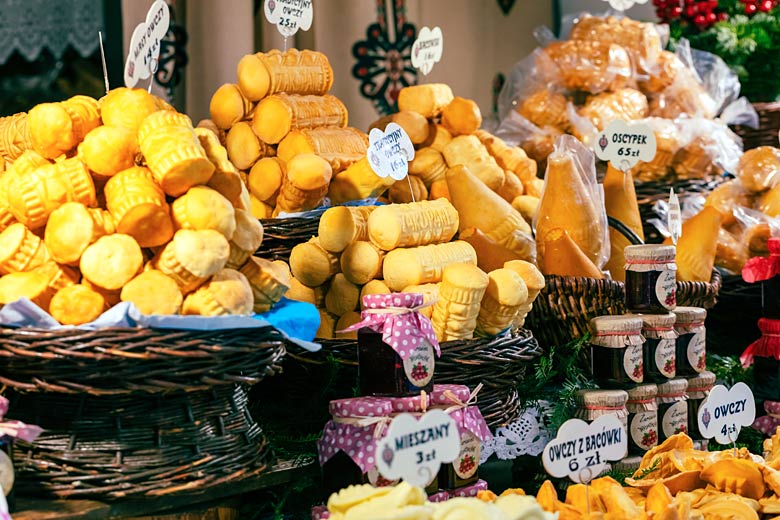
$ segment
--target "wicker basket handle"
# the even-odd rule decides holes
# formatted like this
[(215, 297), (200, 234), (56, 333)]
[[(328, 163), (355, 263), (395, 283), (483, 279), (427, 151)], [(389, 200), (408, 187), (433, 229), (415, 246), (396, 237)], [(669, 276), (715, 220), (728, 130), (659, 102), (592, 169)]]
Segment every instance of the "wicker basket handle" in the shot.
[(607, 216), (609, 226), (613, 228), (620, 233), (634, 245), (641, 245), (645, 243), (634, 231), (617, 219), (609, 216)]

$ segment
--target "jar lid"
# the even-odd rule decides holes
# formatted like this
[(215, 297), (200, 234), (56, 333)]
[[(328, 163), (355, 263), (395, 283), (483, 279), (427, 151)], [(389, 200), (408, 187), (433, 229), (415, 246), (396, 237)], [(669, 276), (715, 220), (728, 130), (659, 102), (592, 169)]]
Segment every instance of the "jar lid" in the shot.
[(368, 397), (359, 397), (357, 398), (349, 398), (329, 401), (329, 411), (332, 417), (337, 418), (368, 417), (381, 417), (390, 416), (393, 412), (392, 400), (388, 398)]
[(695, 376), (687, 379), (688, 383), (687, 392), (701, 392), (710, 390), (714, 384), (716, 380), (715, 374), (709, 371), (704, 371)]
[(676, 315), (672, 313), (668, 313), (666, 314), (628, 314), (628, 316), (639, 317), (643, 323), (643, 329), (673, 329), (676, 319)]
[(628, 398), (627, 392), (623, 390), (580, 390), (576, 393), (575, 400), (578, 405), (586, 408), (601, 407), (609, 409), (613, 408), (618, 409), (624, 407)]
[(658, 386), (655, 384), (643, 384), (630, 389), (627, 391), (628, 395), (628, 402), (634, 402), (646, 400), (654, 400), (658, 392)]
[(678, 325), (702, 322), (706, 319), (707, 313), (706, 309), (695, 307), (678, 307), (673, 311), (676, 316), (676, 324)]
[(676, 250), (675, 246), (650, 244), (651, 245), (633, 245), (624, 247), (624, 255), (626, 263), (657, 263), (662, 264), (675, 263), (676, 254)]
[(657, 387), (658, 392), (656, 397), (660, 398), (681, 396), (686, 393), (688, 386), (688, 381), (685, 379), (678, 378), (680, 379), (672, 379), (666, 382), (658, 384)]
[(642, 320), (635, 316), (623, 315), (621, 316), (602, 316), (591, 319), (590, 324), (592, 333), (597, 336), (601, 334), (610, 333), (635, 334), (640, 334), (642, 327)]
[(432, 406), (449, 406), (454, 404), (458, 404), (458, 401), (465, 403), (470, 400), (471, 392), (467, 385), (447, 384), (435, 384), (430, 395), (430, 402)]

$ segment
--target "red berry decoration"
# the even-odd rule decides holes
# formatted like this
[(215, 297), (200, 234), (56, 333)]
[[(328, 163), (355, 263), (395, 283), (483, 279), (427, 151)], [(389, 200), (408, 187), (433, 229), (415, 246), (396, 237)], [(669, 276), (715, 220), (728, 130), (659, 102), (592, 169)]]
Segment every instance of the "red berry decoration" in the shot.
[(756, 4), (746, 4), (744, 10), (745, 8), (745, 13), (749, 15), (752, 15), (756, 13), (758, 9)]

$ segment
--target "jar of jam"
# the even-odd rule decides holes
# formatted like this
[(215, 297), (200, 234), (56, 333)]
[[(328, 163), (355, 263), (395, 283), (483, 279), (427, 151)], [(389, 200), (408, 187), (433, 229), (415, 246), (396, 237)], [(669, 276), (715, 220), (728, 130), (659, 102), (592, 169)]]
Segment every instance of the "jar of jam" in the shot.
[(652, 314), (664, 314), (676, 308), (676, 247), (666, 245), (636, 245), (627, 246), (624, 250), (626, 277), (625, 285), (626, 297), (626, 305), (630, 312)]
[(678, 335), (676, 342), (676, 354), (677, 376), (694, 376), (706, 369), (706, 335), (705, 320), (707, 313), (705, 309), (694, 307), (679, 307), (673, 312), (676, 316), (675, 329)]
[(358, 330), (359, 387), (362, 395), (385, 396), (408, 396), (418, 394), (422, 391), (431, 392), (433, 388), (435, 361), (434, 352), (440, 356), (439, 345), (429, 319), (416, 311), (423, 303), (423, 295), (408, 293), (366, 295), (363, 299), (362, 321), (346, 330)]
[(642, 335), (645, 339), (644, 356), (644, 376), (646, 382), (663, 382), (676, 376), (676, 342), (677, 334), (674, 328), (676, 317), (672, 312), (665, 314), (641, 314), (635, 315), (643, 320)]
[[(430, 397), (426, 394), (408, 398), (388, 398), (366, 397), (353, 398), (331, 401), (329, 407), (332, 419), (324, 426), (323, 434), (317, 443), (318, 459), (322, 469), (324, 490), (328, 493), (336, 492), (350, 485), (361, 484), (370, 484), (378, 487), (394, 485), (398, 482), (386, 479), (379, 474), (376, 465), (376, 455), (378, 442), (386, 436), (387, 428), (395, 415), (394, 410), (400, 410), (411, 413), (421, 413), (430, 405)], [(432, 494), (438, 489), (437, 477), (435, 474), (425, 490)]]
[(620, 390), (579, 390), (575, 396), (575, 400), (577, 407), (574, 417), (590, 422), (595, 420), (599, 417), (605, 415), (615, 415), (622, 423), (624, 428), (627, 428), (628, 414), (626, 407), (628, 396), (627, 392)]
[(657, 387), (654, 383), (637, 386), (627, 391), (628, 395), (626, 406), (628, 413), (628, 454), (642, 455), (647, 451), (657, 445), (658, 437), (658, 414), (656, 401)]
[(591, 370), (594, 378), (601, 387), (628, 387), (644, 381), (644, 370), (643, 366), (644, 350), (644, 339), (641, 334), (642, 324), (642, 319), (635, 316), (603, 316), (592, 319), (590, 325), (592, 335), (590, 340), (591, 364)]
[(658, 418), (659, 426), (658, 443), (662, 442), (674, 434), (688, 432), (688, 410), (686, 401), (687, 399), (686, 393), (688, 384), (687, 380), (677, 378), (657, 385), (658, 390), (657, 397)]
[(458, 429), (461, 447), (458, 457), (451, 463), (442, 465), (439, 472), (438, 481), (441, 489), (450, 490), (465, 488), (474, 484), (479, 480), (478, 471), (481, 453), (482, 442), (492, 437), (490, 431), (478, 407), (468, 405), (476, 396), (471, 393), (468, 387), (461, 385), (435, 385), (431, 398), (432, 407), (445, 410), (453, 419)]
[(699, 408), (703, 401), (708, 396), (710, 391), (715, 383), (716, 377), (714, 373), (708, 371), (704, 371), (696, 376), (688, 379), (687, 396), (689, 435), (693, 440), (701, 440), (702, 436), (698, 426), (698, 418)]

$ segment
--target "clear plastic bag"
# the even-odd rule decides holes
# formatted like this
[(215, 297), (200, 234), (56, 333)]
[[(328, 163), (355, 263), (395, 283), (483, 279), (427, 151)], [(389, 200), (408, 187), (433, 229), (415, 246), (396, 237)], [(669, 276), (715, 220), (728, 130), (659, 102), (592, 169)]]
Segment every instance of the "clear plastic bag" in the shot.
[(572, 240), (594, 265), (600, 269), (606, 264), (610, 254), (609, 237), (604, 199), (603, 188), (597, 181), (594, 154), (574, 137), (569, 135), (564, 135), (559, 137), (555, 144), (555, 149), (548, 159), (548, 164), (540, 203), (533, 222), (536, 233), (538, 258), (540, 265), (544, 265), (545, 243), (547, 234), (557, 229), (563, 229)]
[[(664, 238), (672, 237), (668, 226), (669, 210), (669, 204), (667, 200), (661, 199), (654, 203), (652, 210), (657, 217), (648, 220), (649, 224), (653, 225)], [(702, 196), (691, 196), (686, 198), (680, 203), (681, 217), (681, 222), (684, 222), (699, 213), (705, 205), (705, 198)]]
[(553, 152), (556, 139), (562, 135), (561, 131), (554, 127), (547, 127), (541, 128), (535, 125), (515, 111), (511, 111), (501, 122), (494, 135), (501, 138), (509, 145), (522, 147), (528, 157), (537, 162), (539, 172), (545, 170), (547, 157)]
[(653, 131), (656, 143), (656, 154), (650, 162), (639, 162), (632, 170), (635, 179), (642, 182), (649, 182), (658, 181), (666, 177), (671, 171), (675, 156), (680, 149), (687, 144), (674, 121), (666, 119), (650, 117), (636, 122), (645, 125)]
[(673, 167), (678, 179), (697, 179), (705, 178), (710, 175), (725, 172), (735, 172), (743, 152), (742, 140), (722, 120), (711, 120), (700, 117), (687, 117), (681, 116), (676, 121), (681, 137), (681, 142), (685, 143), (675, 156)]
[(746, 249), (748, 257), (761, 256), (767, 256), (769, 253), (767, 242), (769, 238), (780, 236), (780, 219), (770, 217), (759, 211), (743, 207), (735, 207), (734, 213), (737, 223), (732, 226), (732, 230), (742, 230), (741, 237), (741, 242)]
[(749, 190), (755, 193), (760, 193), (774, 187), (780, 183), (780, 149), (774, 147), (762, 146), (750, 150), (744, 153), (739, 160), (735, 170), (735, 173), (745, 187)]

